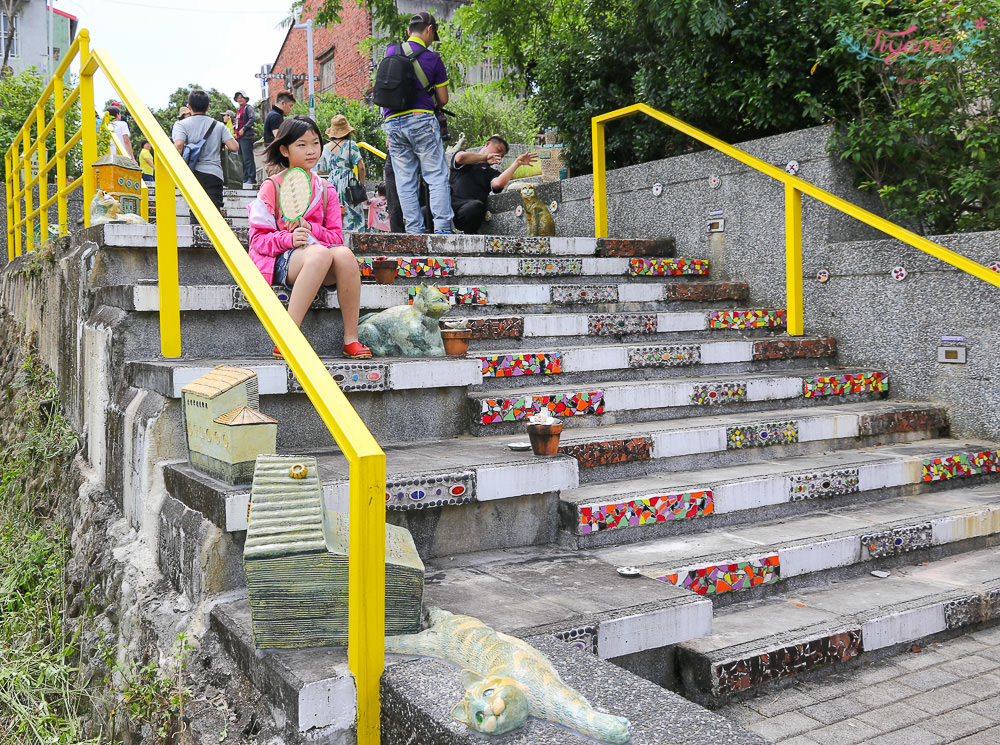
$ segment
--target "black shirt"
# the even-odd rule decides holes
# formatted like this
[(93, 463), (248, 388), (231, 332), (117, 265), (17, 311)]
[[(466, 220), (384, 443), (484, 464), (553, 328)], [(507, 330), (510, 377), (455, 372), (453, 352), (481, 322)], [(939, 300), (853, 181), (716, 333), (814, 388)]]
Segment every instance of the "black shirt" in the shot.
[(492, 190), (491, 181), (501, 175), (500, 171), (485, 163), (473, 163), (457, 165), (453, 159), (450, 175), (451, 194), (454, 199), (485, 201)]
[(274, 132), (280, 127), (284, 117), (283, 111), (276, 106), (272, 106), (272, 110), (266, 115), (264, 122), (264, 129), (263, 138), (265, 143), (268, 144), (274, 140)]

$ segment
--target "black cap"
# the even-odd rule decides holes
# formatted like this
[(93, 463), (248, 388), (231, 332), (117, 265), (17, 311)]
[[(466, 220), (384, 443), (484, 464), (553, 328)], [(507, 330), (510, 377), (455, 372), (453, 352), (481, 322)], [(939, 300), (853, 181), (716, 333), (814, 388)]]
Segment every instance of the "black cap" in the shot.
[(433, 15), (426, 11), (414, 14), (410, 19), (409, 25), (420, 24), (433, 27), (434, 33), (432, 41), (438, 41), (439, 39), (437, 25), (436, 21)]

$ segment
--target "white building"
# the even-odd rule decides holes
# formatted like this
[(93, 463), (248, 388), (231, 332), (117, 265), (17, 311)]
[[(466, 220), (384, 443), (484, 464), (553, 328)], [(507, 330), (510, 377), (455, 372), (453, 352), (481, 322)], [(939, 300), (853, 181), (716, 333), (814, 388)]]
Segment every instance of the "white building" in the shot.
[[(10, 52), (7, 58), (7, 64), (16, 74), (34, 66), (45, 78), (54, 70), (76, 36), (78, 25), (77, 17), (52, 7), (46, 7), (54, 4), (45, 0), (14, 0), (13, 22), (14, 34), (10, 42)], [(0, 13), (0, 62), (2, 62), (7, 43), (11, 20), (4, 9)]]

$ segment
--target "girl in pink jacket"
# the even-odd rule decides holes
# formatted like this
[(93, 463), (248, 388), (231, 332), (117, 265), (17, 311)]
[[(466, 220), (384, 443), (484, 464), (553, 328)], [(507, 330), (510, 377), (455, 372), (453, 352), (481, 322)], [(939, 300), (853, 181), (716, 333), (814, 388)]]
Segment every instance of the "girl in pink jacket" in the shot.
[[(265, 153), (268, 164), (281, 166), (284, 170), (262, 183), (257, 197), (248, 208), (250, 228), (250, 256), (270, 285), (282, 285), (291, 290), (288, 312), (298, 327), (321, 286), (336, 286), (344, 325), (343, 355), (352, 359), (371, 359), (371, 351), (358, 341), (357, 332), (361, 286), (359, 265), (352, 251), (343, 244), (340, 204), (335, 191), (311, 170), (322, 155), (321, 135), (315, 122), (307, 116), (294, 116), (284, 121)], [(313, 200), (302, 219), (287, 224), (278, 206), (277, 190), (289, 168), (301, 168), (311, 175)], [(275, 358), (282, 359), (281, 351), (276, 346), (273, 352)]]

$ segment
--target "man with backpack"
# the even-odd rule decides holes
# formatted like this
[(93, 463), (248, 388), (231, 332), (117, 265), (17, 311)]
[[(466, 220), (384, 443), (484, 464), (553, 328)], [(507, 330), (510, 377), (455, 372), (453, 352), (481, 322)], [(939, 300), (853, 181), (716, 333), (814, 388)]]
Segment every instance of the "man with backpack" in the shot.
[(194, 90), (189, 94), (188, 103), (193, 115), (175, 124), (173, 133), (175, 145), (214, 204), (221, 212), (223, 207), (223, 172), (221, 158), (221, 149), (224, 145), (230, 152), (237, 152), (239, 148), (236, 140), (224, 125), (207, 115), (210, 102), (209, 96), (204, 90)]
[(429, 12), (420, 12), (411, 17), (407, 42), (390, 44), (378, 69), (374, 90), (374, 102), (383, 107), (385, 119), (383, 126), (394, 171), (397, 193), (408, 233), (424, 233), (425, 225), (419, 202), (419, 182), (421, 175), (428, 185), (434, 233), (453, 233), (453, 215), (448, 178), (448, 168), (439, 122), (434, 112), (435, 106), (443, 107), (448, 101), (448, 78), (440, 55), (430, 50), (429, 45), (438, 39), (436, 20)]

